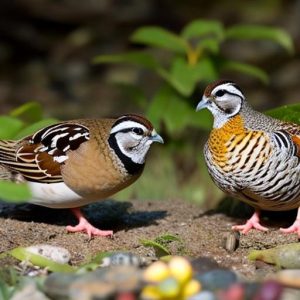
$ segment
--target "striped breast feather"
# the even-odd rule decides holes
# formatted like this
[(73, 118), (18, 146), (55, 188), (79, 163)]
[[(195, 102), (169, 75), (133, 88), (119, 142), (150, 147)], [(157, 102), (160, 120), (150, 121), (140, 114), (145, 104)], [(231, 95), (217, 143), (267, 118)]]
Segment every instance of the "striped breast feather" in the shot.
[(0, 141), (0, 163), (1, 163), (18, 172), (26, 179), (30, 181), (49, 183), (62, 182), (61, 167), (69, 157), (67, 152), (78, 149), (81, 144), (89, 140), (89, 131), (87, 127), (74, 123), (60, 123), (49, 126), (40, 130), (33, 135), (25, 138), (21, 141), (10, 144), (10, 147), (6, 145), (6, 141)]
[(284, 130), (278, 130), (280, 131), (275, 131), (273, 134), (273, 139), (275, 143), (280, 150), (284, 150), (288, 152), (290, 155), (295, 156), (299, 156), (300, 152), (300, 136), (294, 135), (292, 135), (288, 132)]

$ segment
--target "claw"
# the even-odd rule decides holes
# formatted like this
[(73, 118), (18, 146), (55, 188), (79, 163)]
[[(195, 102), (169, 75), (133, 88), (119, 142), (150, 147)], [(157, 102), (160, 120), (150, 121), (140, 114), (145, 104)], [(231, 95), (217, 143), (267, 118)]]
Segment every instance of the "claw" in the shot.
[(232, 230), (241, 231), (241, 233), (246, 234), (250, 231), (250, 229), (254, 228), (261, 231), (268, 231), (268, 228), (267, 228), (263, 226), (259, 223), (259, 215), (260, 213), (257, 209), (255, 212), (249, 220), (247, 220), (246, 224), (232, 226)]
[(296, 219), (292, 225), (290, 227), (286, 228), (280, 228), (280, 231), (284, 233), (297, 233), (299, 238), (300, 238), (300, 209), (299, 207)]
[(86, 232), (90, 238), (93, 236), (111, 236), (113, 235), (113, 231), (105, 231), (98, 229), (89, 223), (82, 213), (81, 212), (79, 208), (76, 208), (72, 209), (72, 211), (73, 213), (79, 221), (79, 224), (75, 226), (67, 226), (66, 228), (68, 232)]

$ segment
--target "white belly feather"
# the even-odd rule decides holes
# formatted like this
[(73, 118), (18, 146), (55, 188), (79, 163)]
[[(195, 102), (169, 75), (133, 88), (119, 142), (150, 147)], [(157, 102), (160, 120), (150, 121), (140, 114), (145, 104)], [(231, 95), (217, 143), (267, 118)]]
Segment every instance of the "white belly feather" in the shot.
[(59, 183), (45, 184), (44, 183), (28, 182), (32, 195), (32, 197), (29, 202), (35, 204), (48, 207), (55, 208), (70, 208), (75, 207), (82, 206), (95, 201), (82, 198), (82, 197), (73, 191), (63, 182)]

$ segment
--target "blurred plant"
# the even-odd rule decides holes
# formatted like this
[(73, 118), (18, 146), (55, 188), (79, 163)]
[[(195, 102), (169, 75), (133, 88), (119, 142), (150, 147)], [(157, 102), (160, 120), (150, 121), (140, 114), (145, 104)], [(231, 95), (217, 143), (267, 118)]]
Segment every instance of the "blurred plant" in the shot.
[[(8, 115), (4, 115), (0, 116), (0, 139), (10, 139), (12, 140), (21, 138), (31, 134), (37, 130), (54, 123), (58, 120), (51, 118), (44, 118), (42, 109), (39, 103), (35, 102), (27, 102), (27, 103), (11, 111)], [(10, 182), (4, 181), (0, 181), (0, 198), (12, 202), (22, 202), (30, 198), (30, 192), (26, 184), (18, 184)]]
[(163, 124), (172, 137), (176, 137), (180, 131), (190, 126), (206, 129), (210, 128), (211, 118), (208, 112), (203, 111), (196, 115), (191, 102), (188, 98), (192, 95), (199, 83), (207, 83), (219, 78), (223, 71), (229, 70), (255, 77), (265, 83), (268, 82), (268, 76), (261, 68), (244, 62), (228, 59), (221, 54), (221, 46), (225, 41), (236, 40), (268, 40), (281, 46), (289, 53), (293, 53), (293, 44), (289, 34), (281, 29), (268, 26), (248, 25), (236, 25), (225, 29), (221, 22), (210, 20), (203, 20), (199, 19), (187, 24), (178, 35), (160, 27), (150, 26), (142, 27), (135, 31), (130, 38), (131, 42), (142, 44), (148, 48), (157, 48), (168, 51), (170, 55), (166, 64), (166, 57), (160, 62), (152, 52), (142, 50), (138, 51), (112, 55), (100, 55), (94, 58), (94, 63), (129, 63), (151, 71), (158, 75), (162, 80), (162, 84), (149, 103), (143, 93), (135, 87), (127, 86), (126, 91), (140, 104), (156, 127)]
[(154, 249), (156, 257), (159, 258), (171, 255), (170, 244), (170, 243), (175, 242), (177, 242), (177, 246), (176, 253), (178, 255), (183, 254), (184, 250), (184, 244), (182, 240), (177, 236), (170, 234), (165, 234), (159, 236), (152, 240), (147, 239), (143, 239), (140, 241), (143, 246), (147, 247), (151, 247)]
[[(280, 29), (268, 26), (246, 25), (237, 25), (225, 28), (221, 22), (213, 20), (204, 20), (198, 19), (188, 24), (177, 34), (160, 27), (148, 26), (137, 29), (130, 37), (131, 42), (145, 45), (144, 49), (132, 52), (109, 55), (100, 55), (95, 57), (93, 62), (97, 64), (104, 64), (108, 63), (121, 64), (126, 63), (153, 73), (161, 80), (151, 99), (147, 99), (145, 92), (136, 85), (123, 82), (115, 82), (131, 100), (139, 106), (153, 123), (156, 128), (162, 131), (166, 140), (170, 137), (169, 141), (164, 149), (159, 149), (160, 154), (155, 157), (157, 163), (148, 164), (143, 176), (136, 184), (122, 192), (121, 198), (135, 197), (148, 199), (181, 198), (201, 202), (206, 199), (210, 199), (208, 206), (211, 208), (220, 193), (211, 182), (208, 176), (203, 159), (199, 154), (199, 147), (192, 140), (192, 131), (187, 135), (184, 130), (189, 127), (207, 130), (211, 128), (212, 117), (208, 111), (195, 112), (195, 103), (190, 99), (199, 85), (203, 86), (210, 82), (219, 78), (223, 72), (228, 70), (257, 78), (264, 83), (268, 83), (268, 76), (264, 70), (251, 64), (227, 58), (222, 52), (221, 46), (225, 42), (229, 43), (234, 40), (259, 40), (268, 41), (285, 49), (288, 53), (292, 54), (294, 50), (292, 41), (288, 33)], [(190, 157), (187, 163), (186, 157)]]

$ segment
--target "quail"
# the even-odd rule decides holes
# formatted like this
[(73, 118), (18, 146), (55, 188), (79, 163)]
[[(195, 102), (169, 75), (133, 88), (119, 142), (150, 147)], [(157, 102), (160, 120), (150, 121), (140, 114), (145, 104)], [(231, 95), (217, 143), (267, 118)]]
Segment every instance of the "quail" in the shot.
[(214, 182), (222, 191), (247, 203), (256, 209), (253, 215), (244, 225), (237, 225), (232, 228), (246, 234), (252, 227), (265, 232), (268, 228), (261, 226), (259, 218), (261, 209), (273, 211), (283, 211), (298, 208), (298, 213), (295, 222), (288, 228), (280, 228), (281, 232), (290, 233), (297, 233), (300, 238), (300, 125), (281, 121), (254, 110), (248, 103), (242, 91), (234, 82), (221, 80), (208, 85), (201, 100), (198, 104), (196, 110), (207, 108), (212, 114), (214, 118), (213, 127), (208, 140), (204, 148), (204, 154), (208, 170)]
[(18, 182), (27, 182), (32, 195), (28, 202), (35, 204), (52, 208), (70, 208), (79, 221), (78, 226), (66, 226), (69, 232), (83, 231), (90, 235), (111, 236), (113, 231), (103, 231), (92, 226), (86, 219), (79, 208), (85, 205), (110, 196), (128, 186), (138, 179), (144, 168), (145, 161), (149, 148), (153, 142), (163, 143), (161, 136), (157, 134), (150, 121), (141, 116), (132, 114), (133, 115), (124, 115), (116, 119), (85, 119), (62, 122), (43, 128), (32, 135), (16, 141), (10, 140), (0, 140), (0, 180), (8, 180)]

